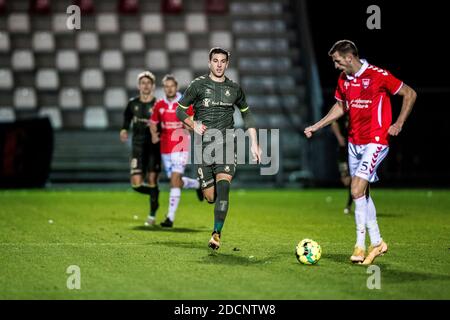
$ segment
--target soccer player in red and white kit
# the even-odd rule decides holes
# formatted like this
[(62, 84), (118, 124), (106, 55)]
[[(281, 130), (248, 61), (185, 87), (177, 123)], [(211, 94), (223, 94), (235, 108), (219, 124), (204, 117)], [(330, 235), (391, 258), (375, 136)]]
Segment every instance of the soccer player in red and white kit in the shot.
[[(372, 197), (364, 195), (369, 184), (378, 180), (376, 170), (389, 151), (389, 136), (396, 136), (400, 133), (405, 122), (412, 109), (417, 96), (414, 90), (387, 71), (372, 65), (359, 57), (357, 49), (354, 43), (348, 40), (342, 40), (335, 43), (329, 52), (336, 68), (342, 71), (339, 77), (335, 95), (336, 102), (326, 116), (312, 126), (307, 127), (304, 131), (305, 135), (309, 138), (318, 130), (328, 125), (346, 113), (349, 115), (348, 139), (349, 167), (352, 178), (351, 185), (351, 193), (355, 203), (355, 215), (357, 240), (351, 259), (353, 263), (371, 264), (377, 256), (383, 255), (389, 249), (381, 237), (376, 217), (376, 211)], [(390, 95), (400, 95), (403, 99), (401, 111), (396, 121), (392, 124), (392, 115)], [(366, 227), (368, 231), (371, 243), (367, 255), (365, 249)]]
[[(160, 141), (161, 154), (165, 171), (170, 181), (170, 189), (169, 208), (165, 221), (161, 222), (161, 226), (166, 227), (172, 227), (179, 202), (181, 194), (181, 188), (188, 189), (197, 189), (197, 194), (199, 200), (203, 200), (203, 195), (200, 189), (200, 185), (198, 180), (189, 178), (183, 176), (189, 155), (190, 141), (190, 135), (188, 130), (184, 128), (183, 123), (176, 117), (176, 110), (181, 94), (177, 91), (178, 85), (176, 78), (172, 75), (166, 75), (162, 81), (166, 98), (160, 100), (155, 104), (153, 113), (150, 119), (150, 130), (153, 144)], [(187, 110), (188, 116), (193, 116), (194, 112), (192, 106)], [(156, 223), (150, 216), (146, 223), (150, 225)], [(161, 127), (161, 133), (158, 132), (158, 123)]]

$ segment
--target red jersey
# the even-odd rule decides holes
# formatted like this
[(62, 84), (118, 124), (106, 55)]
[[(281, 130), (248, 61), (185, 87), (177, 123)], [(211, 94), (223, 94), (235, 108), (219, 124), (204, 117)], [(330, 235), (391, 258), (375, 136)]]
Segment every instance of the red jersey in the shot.
[[(150, 119), (150, 123), (156, 124), (161, 123), (160, 145), (162, 154), (166, 154), (174, 152), (188, 152), (190, 145), (190, 135), (176, 115), (176, 109), (178, 105), (178, 101), (181, 97), (181, 93), (177, 93), (176, 98), (170, 102), (165, 98), (160, 100), (154, 105), (153, 112)], [(194, 114), (192, 106), (190, 106), (186, 112), (190, 117)], [(178, 131), (172, 138), (172, 135), (177, 129)]]
[(338, 84), (335, 93), (335, 98), (340, 101), (345, 103), (346, 109), (345, 111), (349, 113), (349, 123), (348, 132), (349, 142), (358, 145), (373, 143), (388, 145), (389, 139), (388, 130), (391, 124), (392, 118), (390, 95), (396, 95), (404, 83), (399, 80), (387, 71), (369, 64), (365, 60), (361, 60), (363, 64), (360, 70), (353, 76), (348, 75), (343, 72), (338, 79)]

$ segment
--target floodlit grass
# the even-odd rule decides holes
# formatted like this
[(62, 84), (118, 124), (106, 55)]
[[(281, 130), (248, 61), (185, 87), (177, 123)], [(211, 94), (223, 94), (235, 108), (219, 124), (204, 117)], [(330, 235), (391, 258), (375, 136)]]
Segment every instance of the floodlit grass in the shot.
[[(377, 209), (382, 236), (389, 245), (389, 252), (374, 263), (381, 269), (381, 289), (367, 289), (368, 268), (349, 263), (355, 239), (354, 216), (342, 214), (346, 198), (346, 190), (232, 190), (229, 211), (222, 237), (222, 247), (213, 255), (207, 247), (213, 223), (213, 206), (198, 202), (193, 191), (183, 192), (174, 229), (142, 226), (148, 211), (148, 200), (145, 196), (129, 191), (58, 191), (46, 190), (16, 191), (0, 191), (0, 299), (450, 299), (450, 191), (433, 190), (381, 190), (375, 188), (372, 193)], [(322, 258), (316, 266), (306, 266), (298, 263), (294, 254), (295, 245), (303, 238), (312, 238), (322, 245)], [(68, 290), (66, 269), (72, 265), (80, 266), (81, 275), (81, 290)], [(162, 192), (160, 198), (161, 205), (158, 215), (158, 222), (163, 220), (167, 209), (168, 192)]]

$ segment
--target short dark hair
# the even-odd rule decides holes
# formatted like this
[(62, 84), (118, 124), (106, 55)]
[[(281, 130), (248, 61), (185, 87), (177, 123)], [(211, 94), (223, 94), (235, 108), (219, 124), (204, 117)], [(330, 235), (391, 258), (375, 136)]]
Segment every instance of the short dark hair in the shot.
[(342, 55), (342, 54), (346, 54), (350, 53), (354, 55), (356, 57), (358, 57), (358, 50), (356, 46), (353, 41), (347, 40), (338, 40), (332, 47), (329, 51), (328, 54), (330, 56), (337, 52)]
[(215, 47), (211, 49), (209, 53), (209, 60), (211, 61), (213, 55), (216, 54), (222, 54), (226, 55), (228, 61), (230, 56), (230, 52), (222, 48), (218, 47)]
[(166, 81), (170, 81), (170, 80), (175, 82), (176, 85), (178, 85), (178, 81), (176, 80), (175, 76), (171, 74), (167, 74), (167, 76), (166, 74), (162, 80), (162, 82), (163, 86)]

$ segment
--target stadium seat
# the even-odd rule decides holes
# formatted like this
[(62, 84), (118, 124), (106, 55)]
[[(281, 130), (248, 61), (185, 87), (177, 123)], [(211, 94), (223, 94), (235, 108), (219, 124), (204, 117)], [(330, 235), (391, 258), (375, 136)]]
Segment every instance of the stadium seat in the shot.
[(98, 36), (96, 33), (92, 32), (78, 32), (77, 35), (76, 46), (79, 52), (97, 52), (99, 49), (99, 43)]
[(81, 87), (86, 90), (100, 90), (104, 88), (104, 81), (103, 72), (99, 69), (86, 69), (82, 71), (81, 78)]
[(30, 30), (30, 23), (28, 14), (24, 13), (12, 13), (8, 15), (8, 30), (12, 33), (28, 33)]
[(97, 29), (99, 33), (117, 33), (119, 30), (117, 15), (110, 13), (103, 13), (96, 16), (96, 23)]
[(8, 32), (0, 31), (0, 52), (8, 52), (10, 49), (10, 40)]
[(244, 127), (243, 119), (242, 118), (241, 113), (237, 107), (236, 106), (233, 115), (234, 123), (236, 128), (240, 128)]
[(12, 107), (0, 107), (0, 122), (14, 122), (16, 117), (15, 118), (15, 113)]
[(121, 48), (122, 47), (123, 52), (141, 52), (145, 49), (144, 40), (142, 34), (139, 32), (126, 32), (122, 34)]
[(77, 52), (74, 50), (61, 50), (57, 52), (56, 61), (56, 65), (58, 70), (63, 71), (75, 71), (79, 69), (79, 60)]
[(203, 49), (204, 50), (193, 50), (190, 55), (190, 65), (193, 69), (194, 70), (198, 71), (203, 70), (208, 70), (208, 65), (209, 55), (208, 51)]
[(52, 26), (53, 32), (56, 33), (66, 33), (71, 32), (73, 31), (68, 28), (67, 27), (67, 21), (68, 15), (65, 13), (58, 13), (53, 15)]
[(207, 20), (205, 14), (201, 13), (190, 13), (192, 14), (187, 14), (185, 18), (185, 30), (190, 33), (204, 33), (208, 31), (207, 22)]
[(249, 14), (257, 16), (260, 15), (268, 15), (281, 14), (283, 9), (281, 3), (277, 2), (233, 2), (230, 7), (230, 13), (233, 15), (243, 15), (241, 14), (249, 15)]
[(37, 71), (36, 78), (36, 87), (39, 89), (52, 90), (56, 90), (59, 86), (59, 79), (57, 71), (54, 69), (44, 68), (46, 69), (41, 69)]
[(179, 69), (175, 69), (173, 72), (174, 75), (178, 81), (178, 85), (181, 90), (187, 88), (187, 87), (194, 78), (191, 69), (185, 69), (181, 68)]
[(288, 40), (283, 38), (270, 38), (264, 39), (238, 39), (236, 43), (236, 47), (239, 51), (248, 52), (253, 52), (257, 51), (262, 52), (274, 52), (287, 51), (289, 48)]
[(82, 105), (82, 96), (80, 90), (76, 87), (65, 87), (67, 88), (62, 88), (59, 94), (59, 106), (63, 109), (81, 109)]
[(215, 14), (225, 14), (228, 10), (228, 1), (226, 0), (206, 0), (206, 10), (208, 13)]
[(159, 101), (159, 99), (163, 99), (165, 98), (165, 94), (164, 90), (161, 86), (157, 86), (159, 87), (156, 87), (154, 95)]
[(34, 52), (53, 52), (55, 48), (55, 43), (54, 38), (52, 33), (48, 32), (35, 32), (33, 36), (32, 44)]
[(126, 73), (126, 85), (127, 89), (132, 89), (136, 90), (137, 88), (137, 76), (144, 70), (140, 69), (128, 69)]
[(122, 88), (109, 88), (105, 91), (104, 96), (104, 104), (107, 109), (125, 109), (128, 100), (126, 91)]
[(183, 1), (181, 0), (162, 0), (161, 3), (161, 8), (162, 12), (170, 14), (179, 13), (183, 11)]
[(239, 75), (238, 71), (234, 68), (228, 68), (226, 72), (226, 76), (231, 80), (239, 83)]
[(103, 129), (108, 127), (108, 121), (107, 114), (105, 109), (99, 106), (91, 106), (86, 108), (84, 115), (83, 124), (85, 128), (90, 129)]
[(73, 4), (79, 6), (82, 14), (91, 14), (95, 12), (95, 7), (93, 1), (95, 0), (74, 0), (73, 3)]
[(34, 69), (34, 56), (32, 52), (28, 50), (17, 50), (13, 52), (12, 57), (12, 67), (14, 70), (23, 71), (30, 70)]
[(168, 32), (166, 35), (166, 48), (170, 51), (183, 51), (188, 50), (189, 45), (188, 44), (188, 39), (186, 33), (180, 31), (177, 31), (173, 32)]
[(13, 76), (13, 75), (10, 69), (0, 69), (0, 90), (7, 90), (12, 89), (14, 85)]
[(211, 33), (210, 34), (210, 47), (221, 47), (225, 49), (230, 50), (233, 48), (233, 42), (231, 33), (227, 31), (215, 31)]
[(101, 67), (106, 71), (118, 71), (123, 69), (124, 63), (122, 52), (118, 50), (106, 50), (102, 52), (100, 61), (101, 63)]
[(119, 0), (118, 5), (118, 11), (122, 14), (134, 14), (138, 13), (139, 9), (139, 5), (138, 0)]
[(14, 95), (14, 105), (16, 109), (21, 110), (26, 110), (35, 109), (37, 105), (37, 101), (36, 94), (34, 88), (30, 87), (20, 87), (15, 90)]
[(50, 0), (30, 0), (29, 11), (33, 14), (47, 14), (51, 12)]
[(233, 22), (232, 26), (233, 32), (237, 34), (242, 33), (267, 34), (280, 33), (280, 34), (286, 32), (286, 26), (283, 20), (238, 20)]
[(169, 58), (166, 51), (164, 50), (151, 50), (147, 52), (146, 57), (146, 66), (152, 71), (165, 71), (169, 70)]
[(163, 24), (163, 20), (161, 15), (156, 13), (151, 13), (153, 14), (146, 14), (141, 16), (141, 31), (144, 33), (160, 33), (164, 31)]
[(39, 111), (39, 116), (42, 117), (48, 117), (50, 121), (53, 128), (56, 129), (61, 129), (62, 127), (62, 118), (60, 110), (58, 107), (41, 107)]
[(7, 9), (7, 0), (0, 0), (0, 14), (2, 14), (6, 13)]
[(287, 70), (291, 67), (291, 63), (290, 59), (285, 57), (269, 58), (253, 58), (255, 57), (249, 58), (241, 57), (239, 60), (239, 69), (249, 71), (270, 71), (274, 70), (279, 71)]

